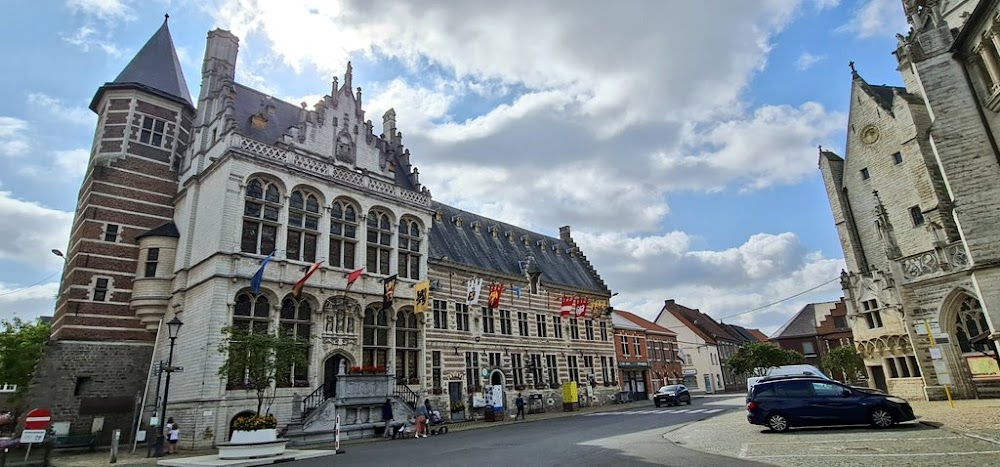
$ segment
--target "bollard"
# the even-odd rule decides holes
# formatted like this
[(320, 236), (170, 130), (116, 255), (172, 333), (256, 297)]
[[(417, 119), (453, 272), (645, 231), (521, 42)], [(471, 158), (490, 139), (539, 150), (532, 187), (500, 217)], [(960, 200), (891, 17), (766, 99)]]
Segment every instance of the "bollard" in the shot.
[(117, 457), (120, 438), (121, 430), (119, 429), (115, 429), (112, 436), (111, 455), (109, 463), (117, 463)]
[(946, 394), (951, 408), (954, 408), (954, 404), (952, 396), (950, 392), (949, 385), (944, 386)]
[(335, 454), (343, 454), (345, 451), (340, 448), (340, 417), (339, 413), (336, 417), (335, 426)]
[(0, 452), (0, 467), (5, 467), (6, 465), (6, 460), (8, 452), (9, 452), (9, 448), (5, 448), (1, 454)]

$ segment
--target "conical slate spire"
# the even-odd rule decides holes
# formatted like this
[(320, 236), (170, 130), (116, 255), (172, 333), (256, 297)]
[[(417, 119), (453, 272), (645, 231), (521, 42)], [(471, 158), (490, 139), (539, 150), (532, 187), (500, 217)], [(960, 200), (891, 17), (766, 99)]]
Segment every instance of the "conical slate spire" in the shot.
[(167, 17), (161, 26), (134, 57), (113, 82), (107, 83), (99, 91), (92, 104), (92, 108), (96, 106), (99, 97), (104, 89), (135, 86), (154, 92), (188, 105), (193, 109), (194, 105), (187, 86), (168, 26)]

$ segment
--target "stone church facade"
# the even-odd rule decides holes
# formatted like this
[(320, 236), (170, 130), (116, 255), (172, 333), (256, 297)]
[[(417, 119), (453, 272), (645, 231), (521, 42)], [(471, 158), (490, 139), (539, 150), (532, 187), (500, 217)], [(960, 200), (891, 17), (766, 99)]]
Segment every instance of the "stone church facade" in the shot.
[[(301, 421), (300, 398), (329, 398), (342, 367), (381, 366), (410, 392), (432, 398), (444, 414), (452, 400), (472, 401), (483, 385), (501, 385), (509, 402), (521, 391), (552, 400), (562, 382), (579, 380), (583, 405), (611, 400), (614, 362), (607, 302), (612, 294), (564, 227), (556, 239), (434, 202), (413, 166), (391, 109), (383, 115), (383, 134), (375, 135), (362, 107), (362, 89), (354, 86), (350, 62), (342, 79), (334, 77), (328, 94), (312, 107), (284, 102), (235, 81), (239, 39), (223, 29), (208, 33), (198, 102), (190, 98), (166, 20), (119, 76), (99, 89), (90, 106), (99, 117), (89, 168), (81, 188), (53, 325), (53, 335), (31, 387), (30, 400), (52, 409), (55, 421), (70, 422), (70, 433), (88, 433), (98, 418), (103, 425), (101, 442), (107, 442), (114, 427), (130, 438), (136, 426), (144, 430), (159, 404), (157, 365), (170, 357), (166, 322), (176, 317), (184, 323), (175, 342), (173, 365), (184, 369), (171, 375), (168, 414), (180, 423), (190, 445), (210, 445), (227, 440), (233, 418), (257, 408), (256, 394), (240, 376), (219, 377), (224, 355), (218, 351), (224, 327), (291, 332), (309, 339), (308, 364), (278, 377), (276, 396), (270, 408), (282, 425)], [(585, 317), (559, 319), (562, 296), (585, 297), (594, 305)], [(413, 307), (416, 284), (429, 280), (434, 309), (418, 315)], [(497, 310), (484, 307), (491, 281), (508, 285)], [(466, 280), (483, 279), (483, 301), (466, 306)], [(393, 304), (383, 307), (383, 278), (397, 277)], [(296, 297), (291, 288), (319, 260), (323, 263)], [(257, 294), (249, 282), (272, 251)], [(360, 278), (348, 287), (348, 273), (364, 268)]]
[(852, 86), (845, 159), (821, 147), (819, 163), (848, 268), (840, 278), (856, 347), (864, 359), (870, 384), (908, 398), (943, 399), (946, 387), (956, 397), (993, 396), (999, 375), (996, 350), (1000, 320), (1000, 234), (996, 227), (1000, 205), (1000, 153), (997, 146), (1000, 79), (997, 27), (998, 2), (903, 0), (911, 30), (906, 36), (898, 35), (897, 57), (904, 87), (869, 85), (852, 66)]

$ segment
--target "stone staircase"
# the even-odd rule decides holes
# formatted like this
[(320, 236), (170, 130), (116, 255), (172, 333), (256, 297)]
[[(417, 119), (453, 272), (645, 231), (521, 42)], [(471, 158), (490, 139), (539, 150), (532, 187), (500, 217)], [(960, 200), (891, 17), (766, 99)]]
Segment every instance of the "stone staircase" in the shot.
[(996, 399), (1000, 398), (1000, 378), (995, 379), (978, 379), (974, 381), (978, 398), (983, 399)]
[(293, 401), (293, 413), (302, 414), (300, 419), (289, 424), (286, 429), (283, 437), (289, 440), (288, 446), (299, 446), (328, 443), (332, 443), (336, 437), (335, 426), (337, 417), (340, 417), (340, 440), (344, 440), (374, 437), (376, 429), (380, 430), (384, 425), (382, 418), (382, 406), (387, 398), (392, 402), (395, 421), (401, 422), (415, 415), (415, 405), (419, 400), (418, 395), (405, 385), (397, 385), (391, 375), (340, 375), (337, 382), (336, 397), (326, 398), (321, 395), (326, 393), (323, 387), (318, 388), (313, 394), (299, 401)]

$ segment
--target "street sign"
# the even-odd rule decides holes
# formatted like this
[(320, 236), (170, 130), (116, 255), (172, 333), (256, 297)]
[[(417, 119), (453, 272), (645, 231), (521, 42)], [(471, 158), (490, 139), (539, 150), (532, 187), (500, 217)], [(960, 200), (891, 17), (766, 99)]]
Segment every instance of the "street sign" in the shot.
[(24, 426), (26, 430), (45, 430), (49, 427), (51, 420), (51, 413), (45, 409), (37, 408), (30, 411), (26, 414)]
[(21, 444), (43, 443), (46, 433), (46, 429), (34, 430), (24, 429), (19, 440)]

